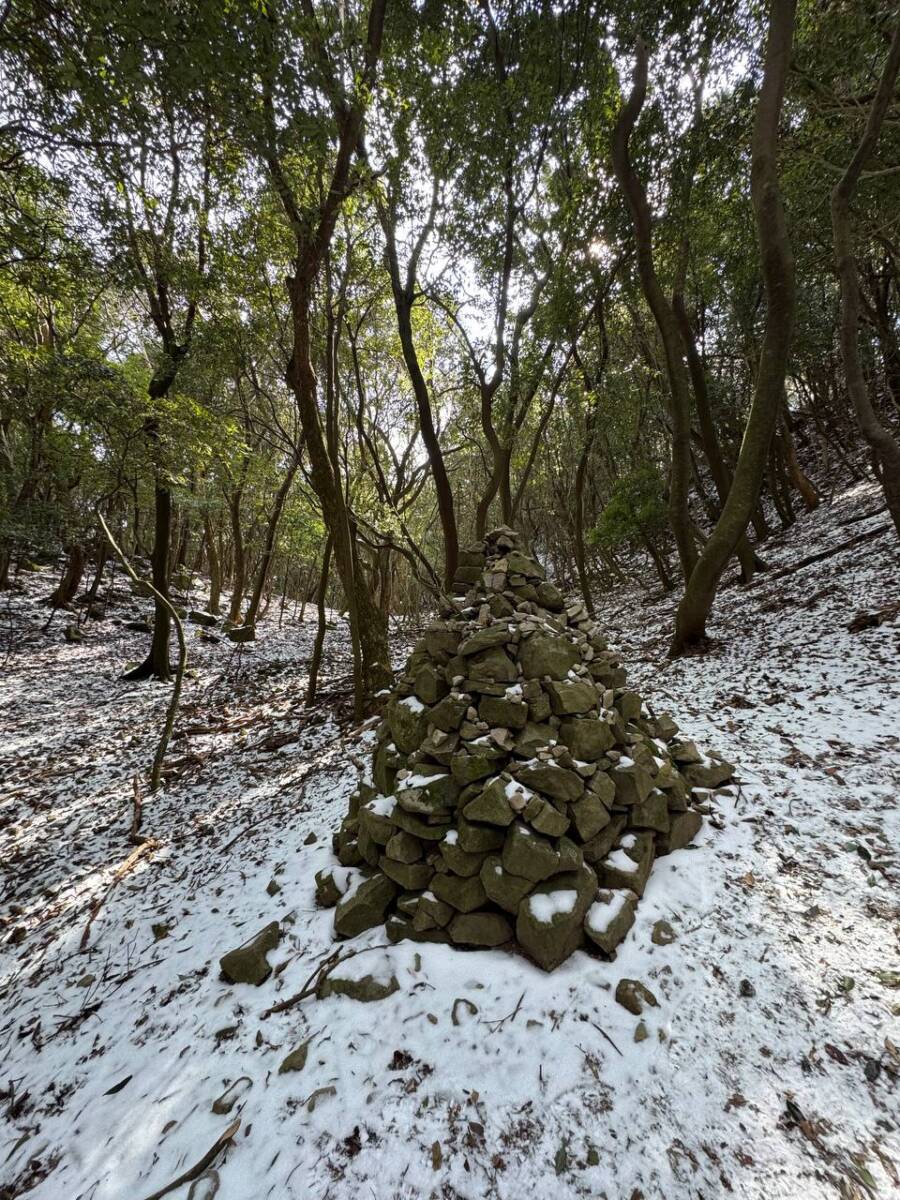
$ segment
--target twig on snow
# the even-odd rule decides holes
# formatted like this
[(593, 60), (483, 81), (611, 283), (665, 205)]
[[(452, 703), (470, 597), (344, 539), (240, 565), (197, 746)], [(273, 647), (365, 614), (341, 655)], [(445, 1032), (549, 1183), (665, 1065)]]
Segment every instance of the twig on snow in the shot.
[(133, 867), (143, 855), (159, 847), (160, 843), (157, 839), (148, 838), (137, 846), (117, 869), (106, 891), (94, 901), (80, 943), (80, 950), (84, 951), (88, 943), (91, 927), (105, 902), (115, 887)]
[[(153, 793), (158, 789), (161, 779), (162, 765), (177, 715), (187, 660), (187, 651), (183, 626), (177, 612), (168, 597), (157, 590), (146, 580), (146, 585), (163, 607), (167, 610), (175, 628), (179, 647), (179, 656), (175, 676), (172, 695), (168, 705), (162, 734), (151, 766), (150, 789)], [(136, 584), (140, 582), (137, 575), (121, 549), (116, 542), (99, 509), (96, 515), (111, 546), (131, 580)]]
[(185, 1183), (190, 1182), (203, 1172), (215, 1159), (226, 1143), (232, 1139), (241, 1125), (241, 1119), (239, 1116), (216, 1140), (212, 1146), (196, 1164), (174, 1180), (160, 1189), (147, 1196), (144, 1200), (159, 1200)]

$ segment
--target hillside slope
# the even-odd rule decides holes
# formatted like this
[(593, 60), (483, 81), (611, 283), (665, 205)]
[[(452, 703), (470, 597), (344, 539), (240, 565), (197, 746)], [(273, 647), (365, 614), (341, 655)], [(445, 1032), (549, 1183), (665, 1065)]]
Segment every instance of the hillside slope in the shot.
[[(618, 959), (606, 964), (578, 953), (550, 977), (503, 951), (465, 953), (432, 944), (383, 947), (383, 929), (362, 936), (345, 971), (397, 978), (400, 990), (373, 1004), (336, 996), (267, 1011), (297, 993), (333, 948), (330, 912), (315, 908), (313, 872), (330, 861), (330, 833), (342, 816), (370, 735), (344, 736), (325, 704), (308, 717), (301, 704), (312, 626), (264, 627), (264, 639), (240, 658), (223, 645), (195, 645), (168, 789), (145, 801), (143, 832), (158, 841), (129, 862), (134, 774), (148, 764), (167, 690), (118, 680), (123, 659), (137, 656), (142, 637), (104, 621), (77, 647), (41, 633), (46, 573), (8, 600), (6, 665), (0, 689), (0, 858), (4, 869), (0, 1071), (5, 1100), (0, 1196), (55, 1200), (148, 1200), (204, 1159), (240, 1116), (226, 1151), (169, 1194), (179, 1200), (391, 1197), (697, 1199), (731, 1195), (771, 1200), (888, 1195), (899, 1185), (899, 1004), (900, 689), (897, 618), (851, 633), (852, 618), (897, 602), (900, 555), (889, 532), (779, 577), (779, 571), (884, 524), (876, 488), (856, 487), (802, 521), (765, 552), (772, 569), (748, 589), (726, 588), (716, 608), (713, 652), (669, 664), (663, 657), (673, 604), (621, 591), (604, 599), (600, 611), (637, 687), (654, 710), (671, 710), (687, 735), (738, 763), (741, 786), (719, 800), (696, 845), (659, 862)], [(284, 932), (261, 988), (220, 981), (218, 957), (275, 919)], [(644, 1018), (647, 1038), (635, 1042), (638, 1021), (612, 999), (621, 977), (643, 980), (660, 1001)], [(347, 672), (341, 629), (330, 637), (329, 671)], [(278, 1073), (287, 1053), (308, 1041), (303, 1069)], [(677, 940), (654, 946), (650, 928), (664, 917)]]

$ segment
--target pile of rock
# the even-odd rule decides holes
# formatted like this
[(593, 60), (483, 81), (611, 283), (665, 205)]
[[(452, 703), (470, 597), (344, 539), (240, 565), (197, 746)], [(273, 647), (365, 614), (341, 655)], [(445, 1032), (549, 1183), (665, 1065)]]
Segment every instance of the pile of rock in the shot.
[(581, 945), (611, 956), (629, 929), (656, 857), (689, 844), (703, 820), (693, 805), (732, 777), (733, 768), (720, 758), (703, 756), (667, 715), (653, 716), (626, 684), (626, 672), (580, 601), (568, 603), (511, 529), (503, 527), (461, 554), (455, 590), (465, 598), (424, 632), (386, 704), (370, 776), (361, 783), (333, 843), (340, 865), (317, 874), (317, 899), (335, 907), (335, 933), (349, 938), (384, 921), (390, 940), (408, 938), (484, 947), (516, 941), (538, 965), (551, 970)]

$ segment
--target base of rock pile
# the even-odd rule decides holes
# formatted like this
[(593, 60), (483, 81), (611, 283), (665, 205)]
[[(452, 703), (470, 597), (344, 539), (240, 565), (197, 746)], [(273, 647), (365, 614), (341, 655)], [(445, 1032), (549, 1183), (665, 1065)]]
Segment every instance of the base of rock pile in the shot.
[(349, 938), (383, 922), (390, 940), (412, 939), (478, 947), (518, 944), (542, 968), (553, 969), (581, 946), (611, 956), (630, 927), (656, 857), (688, 845), (702, 825), (693, 803), (730, 779), (734, 768), (718, 757), (704, 757), (667, 715), (651, 716), (636, 693), (626, 688), (626, 672), (579, 600), (569, 605), (513, 531), (502, 527), (462, 553), (455, 590), (465, 598), (428, 629), (416, 646), (385, 707), (370, 774), (352, 796), (349, 811), (333, 841), (340, 865), (317, 874), (317, 900), (335, 908), (335, 933)]

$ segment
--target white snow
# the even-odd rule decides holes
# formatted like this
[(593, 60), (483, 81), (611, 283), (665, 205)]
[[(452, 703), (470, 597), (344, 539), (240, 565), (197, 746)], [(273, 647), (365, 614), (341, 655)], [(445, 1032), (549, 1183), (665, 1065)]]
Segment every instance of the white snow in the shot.
[(604, 901), (598, 900), (592, 904), (586, 916), (586, 925), (595, 932), (599, 934), (605, 933), (620, 914), (632, 895), (627, 889), (613, 889), (609, 900)]
[(542, 893), (533, 895), (529, 898), (528, 906), (531, 913), (540, 924), (549, 924), (555, 916), (571, 913), (574, 909), (578, 898), (578, 892), (573, 889), (560, 889), (549, 893)]
[(418, 714), (425, 710), (425, 705), (415, 695), (411, 695), (402, 699), (399, 704), (409, 709), (414, 713)]
[(637, 871), (638, 867), (638, 863), (627, 854), (624, 849), (617, 849), (607, 856), (603, 865), (624, 873), (633, 873)]
[[(884, 1200), (896, 1194), (898, 1104), (897, 967), (900, 717), (896, 621), (850, 634), (852, 616), (895, 600), (900, 556), (889, 534), (778, 580), (777, 570), (884, 522), (878, 490), (868, 485), (843, 493), (762, 549), (771, 569), (746, 589), (726, 578), (709, 632), (719, 642), (708, 655), (665, 661), (675, 595), (648, 606), (637, 591), (597, 598), (601, 619), (653, 712), (671, 711), (685, 737), (738, 763), (741, 787), (717, 796), (695, 846), (657, 861), (632, 928), (612, 963), (579, 952), (549, 976), (506, 950), (461, 953), (450, 946), (407, 943), (387, 948), (383, 929), (337, 944), (331, 914), (314, 906), (314, 871), (334, 864), (330, 843), (357, 775), (350, 761), (371, 754), (373, 733), (351, 740), (331, 709), (302, 705), (313, 626), (265, 619), (244, 652), (196, 642), (163, 792), (144, 796), (144, 832), (160, 841), (109, 891), (128, 854), (134, 775), (148, 767), (169, 689), (120, 681), (121, 665), (143, 653), (146, 639), (106, 622), (69, 647), (39, 601), (54, 581), (48, 571), (25, 578), (27, 593), (4, 595), (0, 687), (0, 853), (4, 931), (0, 972), (0, 1073), (4, 1138), (0, 1185), (31, 1200), (143, 1200), (195, 1164), (239, 1115), (243, 1124), (215, 1163), (221, 1200), (601, 1199)], [(279, 1014), (270, 1007), (297, 994), (323, 960), (336, 951), (363, 951), (341, 967), (367, 973), (388, 953), (401, 990), (377, 1004), (311, 997)], [(231, 987), (219, 979), (217, 958), (275, 919), (284, 931), (262, 987)], [(651, 1036), (635, 1044), (637, 1020), (613, 1000), (620, 978), (641, 979), (660, 1001), (642, 1017)], [(348, 674), (345, 630), (328, 635), (322, 681)], [(303, 1071), (278, 1075), (284, 1055), (309, 1038), (309, 1058)], [(665, 917), (677, 941), (654, 947), (650, 930)], [(241, 1079), (230, 1114), (212, 1113), (213, 1102)], [(83, 951), (79, 947), (92, 906), (103, 897)], [(287, 738), (288, 755), (265, 748), (272, 735)], [(194, 1192), (209, 1198), (210, 1176)]]

